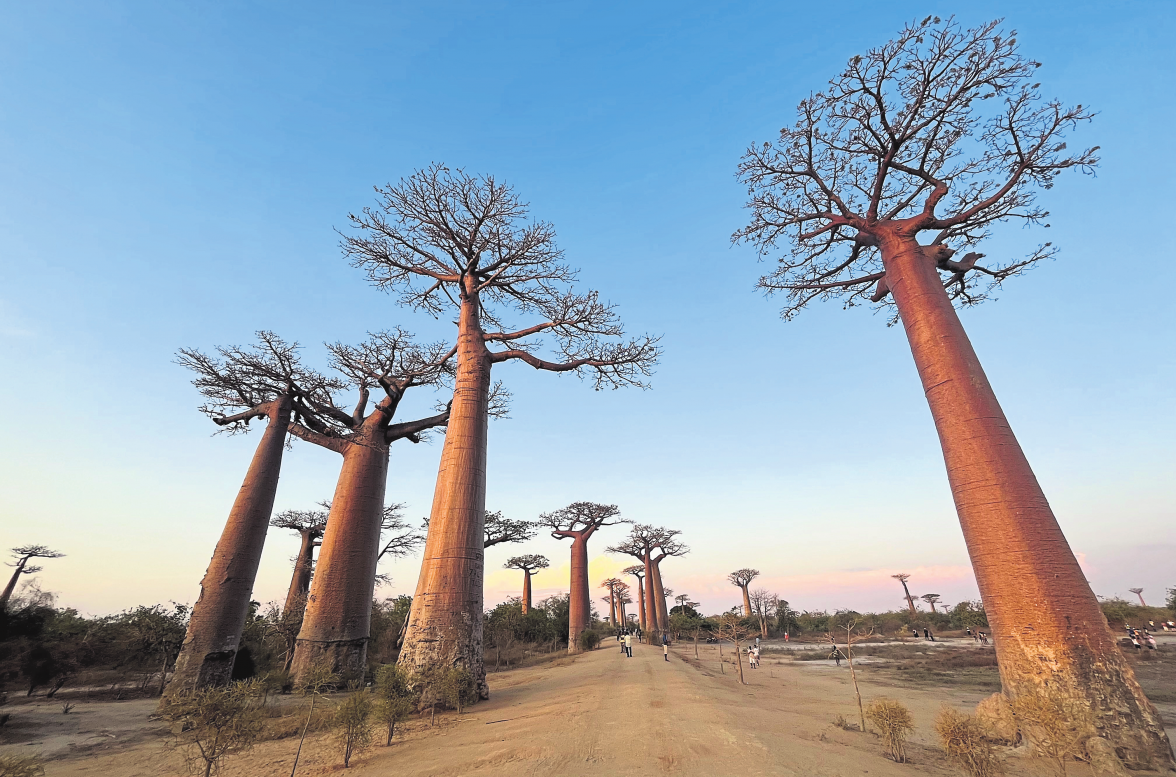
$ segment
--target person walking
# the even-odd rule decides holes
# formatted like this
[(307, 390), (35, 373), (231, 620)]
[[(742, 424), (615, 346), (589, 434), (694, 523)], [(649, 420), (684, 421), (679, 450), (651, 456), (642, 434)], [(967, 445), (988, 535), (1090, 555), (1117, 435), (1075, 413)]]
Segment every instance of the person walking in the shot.
[(624, 655), (626, 652), (626, 646), (625, 641), (628, 637), (628, 632), (629, 631), (625, 630), (618, 633), (618, 641), (620, 644), (621, 653)]
[(664, 660), (668, 663), (668, 648), (669, 644), (668, 640), (663, 635), (663, 652)]
[(923, 629), (924, 638), (926, 639), (930, 639), (929, 633), (929, 629), (925, 627)]
[(1153, 636), (1149, 633), (1145, 631), (1144, 638), (1150, 650), (1157, 650), (1157, 645), (1156, 641)]
[(913, 637), (917, 639), (919, 635), (917, 629), (916, 629), (912, 627), (912, 633)]
[(632, 647), (633, 635), (630, 633), (626, 633), (623, 644), (623, 649), (627, 657), (632, 658)]
[(840, 668), (840, 662), (844, 656), (836, 645), (830, 655), (831, 659), (835, 660), (836, 666)]

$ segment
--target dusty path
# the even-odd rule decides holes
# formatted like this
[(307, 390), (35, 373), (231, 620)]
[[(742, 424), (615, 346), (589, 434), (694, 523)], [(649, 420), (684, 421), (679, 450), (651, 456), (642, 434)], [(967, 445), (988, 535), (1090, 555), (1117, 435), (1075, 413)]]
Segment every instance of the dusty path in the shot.
[[(958, 774), (943, 762), (937, 749), (930, 748), (932, 719), (944, 701), (966, 709), (984, 694), (943, 688), (906, 689), (863, 683), (863, 696), (898, 696), (913, 709), (917, 723), (910, 764), (898, 765), (882, 758), (876, 737), (838, 729), (830, 724), (837, 713), (856, 721), (857, 711), (847, 671), (810, 662), (768, 661), (758, 672), (745, 671), (749, 685), (740, 686), (730, 664), (722, 673), (715, 646), (700, 646), (701, 661), (695, 661), (692, 645), (675, 646), (667, 664), (659, 648), (637, 645), (632, 659), (623, 658), (615, 642), (606, 641), (599, 650), (542, 666), (491, 675), (492, 698), (459, 718), (452, 713), (438, 717), (438, 726), (415, 722), (407, 736), (389, 748), (375, 747), (359, 756), (347, 773), (359, 775), (479, 775), (484, 777), (677, 774), (684, 775), (870, 775)], [(47, 777), (151, 777), (183, 774), (181, 759), (155, 737), (118, 752), (70, 757), (47, 764)], [(288, 775), (296, 741), (286, 739), (259, 744), (254, 750), (229, 762), (224, 774), (231, 777)], [(309, 739), (298, 774), (309, 775), (341, 772), (335, 745), (325, 734)]]

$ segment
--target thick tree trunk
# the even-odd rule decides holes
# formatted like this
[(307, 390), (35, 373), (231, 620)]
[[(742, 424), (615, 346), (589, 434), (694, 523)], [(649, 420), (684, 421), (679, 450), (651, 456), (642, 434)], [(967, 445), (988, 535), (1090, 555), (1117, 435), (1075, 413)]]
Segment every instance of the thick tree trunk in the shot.
[(323, 664), (347, 680), (362, 680), (366, 670), (366, 653), (370, 632), (371, 612), (388, 470), (388, 445), (384, 440), (384, 423), (373, 413), (343, 454), (344, 460), (331, 506), (301, 628), (296, 641), (291, 671), (296, 679), (302, 679), (315, 664)]
[(747, 585), (742, 585), (741, 589), (743, 597), (744, 617), (751, 617), (752, 613), (752, 608)]
[(620, 622), (623, 628), (628, 628), (627, 615), (625, 609), (625, 602), (620, 602), (618, 606)]
[[(647, 633), (656, 638), (660, 629), (657, 605), (656, 607), (654, 581), (655, 577), (654, 564), (648, 553), (644, 559), (645, 567), (645, 605), (647, 624)], [(650, 638), (650, 645), (654, 640)]]
[(638, 595), (639, 609), (638, 611), (639, 625), (643, 632), (647, 630), (646, 601), (645, 594), (645, 586), (642, 578), (638, 578)]
[(578, 639), (580, 634), (588, 628), (590, 619), (590, 592), (588, 575), (587, 534), (582, 532), (573, 537), (570, 562), (569, 639), (568, 652), (574, 653), (579, 651)]
[(917, 618), (917, 614), (915, 606), (913, 603), (913, 598), (910, 593), (905, 581), (902, 581), (905, 595), (912, 618)]
[(1176, 766), (1159, 714), (1144, 694), (1114, 640), (1104, 616), (1011, 429), (937, 274), (933, 259), (913, 240), (891, 235), (880, 243), (887, 282), (900, 314), (942, 445), (951, 490), (995, 642), (1004, 691), (1012, 700), (1024, 694), (1043, 694), (1077, 710), (1088, 710), (1091, 733), (1105, 738), (1130, 768), (1163, 768)]
[(531, 608), (531, 574), (529, 570), (524, 570), (524, 581), (521, 608), (522, 615), (528, 614)]
[(288, 617), (295, 614), (295, 610), (304, 611), (312, 574), (315, 539), (310, 532), (301, 532), (301, 545), (296, 559), (291, 582), (283, 609), (283, 616)]
[(609, 602), (610, 606), (610, 620), (612, 628), (615, 630), (618, 624), (617, 609), (617, 601), (613, 589), (610, 588)]
[(658, 620), (658, 627), (660, 631), (667, 631), (669, 627), (669, 621), (664, 592), (660, 572), (660, 560), (652, 563), (652, 570), (655, 607)]
[(3, 591), (0, 595), (0, 611), (5, 610), (9, 601), (10, 600), (20, 576), (28, 561), (28, 558), (21, 558), (17, 563), (15, 569)]
[(290, 420), (290, 399), (285, 397), (271, 402), (268, 425), (262, 436), (201, 584), (201, 592), (192, 612), (184, 643), (177, 659), (169, 694), (228, 683), (249, 609), (249, 604), (268, 528), (279, 479), (285, 440)]
[(491, 380), (491, 365), (479, 321), (477, 297), (469, 295), (463, 298), (459, 322), (457, 369), (452, 407), (440, 463), (424, 556), (399, 662), (411, 671), (435, 667), (463, 667), (475, 677), (480, 698), (488, 698), (483, 659), (483, 599), (484, 535), (488, 402)]

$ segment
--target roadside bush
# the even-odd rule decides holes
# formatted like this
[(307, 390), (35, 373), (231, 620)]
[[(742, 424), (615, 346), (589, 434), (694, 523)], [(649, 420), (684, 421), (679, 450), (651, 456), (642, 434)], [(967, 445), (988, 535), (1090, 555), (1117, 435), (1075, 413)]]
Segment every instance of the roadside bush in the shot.
[(477, 699), (477, 688), (472, 674), (464, 668), (453, 668), (445, 672), (442, 677), (439, 689), (443, 700), (449, 706), (456, 709), (459, 715), (463, 712), (464, 707), (474, 703)]
[(409, 679), (403, 669), (395, 665), (385, 665), (378, 668), (375, 680), (375, 700), (374, 712), (377, 721), (386, 728), (386, 739), (385, 746), (390, 746), (392, 741), (396, 724), (408, 719), (416, 707), (417, 696), (409, 686)]
[(599, 632), (590, 629), (581, 632), (578, 638), (579, 647), (583, 650), (594, 650), (601, 644), (601, 636)]
[(336, 740), (343, 749), (343, 768), (349, 768), (351, 758), (355, 753), (368, 747), (371, 741), (371, 730), (369, 722), (373, 709), (372, 695), (367, 690), (358, 690), (349, 694), (336, 710), (334, 718)]
[(935, 723), (935, 731), (948, 758), (972, 777), (993, 777), (1002, 771), (1001, 762), (997, 758), (990, 742), (985, 736), (984, 727), (975, 716), (966, 715), (946, 706), (941, 711)]
[(1074, 703), (1054, 699), (1042, 694), (1027, 694), (1019, 697), (1011, 703), (1012, 712), (1023, 735), (1032, 743), (1034, 755), (1052, 761), (1057, 773), (1063, 777), (1067, 774), (1067, 761), (1074, 759), (1084, 759), (1086, 755), (1084, 740), (1090, 737), (1094, 729), (1088, 712)]
[(910, 732), (914, 729), (913, 718), (908, 708), (896, 700), (885, 698), (879, 698), (872, 701), (865, 709), (865, 716), (879, 731), (883, 741), (884, 752), (896, 762), (906, 763), (905, 741)]
[(252, 684), (238, 682), (226, 686), (209, 688), (176, 695), (166, 701), (161, 711), (163, 717), (172, 724), (177, 746), (181, 748), (190, 772), (196, 774), (210, 775), (219, 773), (227, 757), (250, 750), (261, 732), (264, 722)]

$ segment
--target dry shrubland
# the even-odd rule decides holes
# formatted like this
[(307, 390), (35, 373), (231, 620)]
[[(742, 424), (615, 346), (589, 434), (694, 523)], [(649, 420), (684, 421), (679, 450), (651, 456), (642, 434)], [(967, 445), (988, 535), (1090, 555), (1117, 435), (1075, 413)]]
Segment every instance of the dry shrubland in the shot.
[(883, 741), (884, 750), (888, 756), (898, 763), (906, 762), (905, 740), (914, 727), (913, 718), (909, 709), (899, 701), (886, 698), (877, 698), (866, 707), (865, 717), (878, 729)]
[(945, 753), (951, 761), (961, 768), (971, 777), (992, 777), (1002, 772), (1002, 765), (985, 733), (985, 727), (976, 716), (967, 715), (945, 706), (941, 711), (935, 723), (935, 729)]

